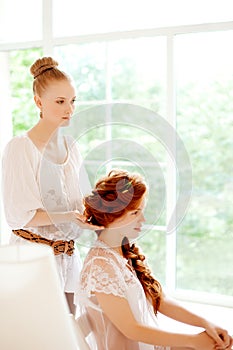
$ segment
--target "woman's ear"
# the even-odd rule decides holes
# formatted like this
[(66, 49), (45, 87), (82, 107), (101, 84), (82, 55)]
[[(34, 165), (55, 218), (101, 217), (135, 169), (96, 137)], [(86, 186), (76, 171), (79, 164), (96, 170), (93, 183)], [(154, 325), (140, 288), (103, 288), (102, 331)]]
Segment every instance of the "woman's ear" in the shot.
[(40, 110), (42, 108), (42, 104), (41, 99), (38, 95), (34, 95), (34, 99), (35, 103)]

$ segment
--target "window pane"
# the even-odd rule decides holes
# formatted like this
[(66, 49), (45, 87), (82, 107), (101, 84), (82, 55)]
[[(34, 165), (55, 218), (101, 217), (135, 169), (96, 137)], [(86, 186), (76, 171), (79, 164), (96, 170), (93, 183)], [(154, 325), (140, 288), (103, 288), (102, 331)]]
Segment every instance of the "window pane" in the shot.
[(114, 41), (110, 43), (101, 43), (60, 46), (55, 48), (54, 54), (62, 67), (71, 74), (74, 79), (77, 88), (78, 98), (78, 102), (95, 101), (104, 101), (108, 98), (115, 100), (129, 101), (157, 112), (164, 117), (165, 113), (165, 96), (166, 74), (166, 38), (148, 38), (129, 40)]
[(166, 39), (163, 37), (158, 37), (156, 38), (141, 38), (137, 39), (116, 41), (111, 43), (109, 49), (109, 53), (110, 69), (112, 77), (112, 99), (121, 99), (134, 101), (138, 104), (154, 110), (164, 116), (165, 112), (165, 95), (166, 73)]
[(39, 117), (39, 112), (34, 102), (32, 86), (33, 82), (33, 78), (30, 72), (30, 67), (34, 62), (37, 58), (42, 56), (42, 49), (27, 49), (29, 50), (12, 51), (9, 53), (10, 67), (10, 85), (12, 100), (13, 133), (15, 135), (21, 134), (30, 128), (35, 124)]
[(190, 1), (184, 0), (165, 0), (161, 1), (149, 0), (120, 0), (116, 1), (102, 0), (97, 1), (87, 0), (83, 1), (71, 0), (67, 0), (65, 7), (62, 0), (54, 0), (53, 15), (55, 37), (60, 37), (95, 33), (100, 33), (149, 28), (154, 28), (179, 25), (228, 21), (232, 21), (232, 0), (213, 1), (211, 0), (194, 0)]
[(0, 43), (25, 41), (38, 40), (42, 40), (42, 0), (36, 0), (36, 7), (34, 1), (28, 0), (0, 0)]
[(233, 209), (232, 204), (233, 190), (232, 171), (233, 157), (232, 153), (233, 145), (232, 137), (233, 131), (232, 115), (233, 83), (233, 48), (231, 44), (233, 40), (233, 31), (186, 35), (178, 36), (176, 42), (177, 81), (178, 93), (177, 98), (178, 130), (185, 144), (192, 164), (193, 176), (193, 192), (189, 210), (178, 231), (178, 253), (177, 287), (222, 294), (233, 295), (233, 274), (232, 270), (233, 262)]
[(54, 51), (54, 55), (58, 61), (61, 69), (63, 67), (65, 71), (69, 73), (73, 78), (76, 85), (77, 91), (77, 105), (79, 101), (101, 100), (105, 99), (105, 73), (105, 65), (106, 57), (105, 59), (106, 49), (105, 44), (101, 43), (93, 43), (95, 44), (71, 45), (55, 47)]
[(151, 229), (147, 231), (143, 236), (138, 238), (138, 243), (142, 249), (142, 251), (146, 257), (146, 261), (148, 264), (155, 278), (163, 285), (165, 285), (165, 275), (166, 255), (166, 234), (161, 231), (157, 231), (155, 227), (155, 229)]

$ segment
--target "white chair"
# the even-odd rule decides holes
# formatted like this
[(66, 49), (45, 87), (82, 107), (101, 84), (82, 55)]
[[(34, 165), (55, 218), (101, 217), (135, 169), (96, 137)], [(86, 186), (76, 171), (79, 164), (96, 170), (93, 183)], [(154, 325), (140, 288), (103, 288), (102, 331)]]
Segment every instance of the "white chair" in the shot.
[(66, 349), (73, 350), (86, 350), (85, 343), (81, 344), (82, 339), (82, 334), (77, 326), (74, 328), (73, 324), (69, 316), (68, 306), (63, 292), (61, 288), (54, 255), (50, 247), (31, 243), (26, 245), (12, 245), (0, 246), (0, 348), (3, 350), (62, 350)]

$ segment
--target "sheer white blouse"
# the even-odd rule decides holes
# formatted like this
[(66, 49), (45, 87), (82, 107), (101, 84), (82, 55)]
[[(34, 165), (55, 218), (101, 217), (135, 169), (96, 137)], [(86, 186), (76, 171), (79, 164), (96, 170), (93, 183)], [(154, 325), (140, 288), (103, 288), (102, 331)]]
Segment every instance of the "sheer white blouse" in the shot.
[(168, 347), (162, 347), (133, 341), (124, 336), (104, 314), (99, 306), (95, 296), (95, 292), (110, 294), (124, 298), (127, 300), (137, 321), (143, 324), (151, 326), (158, 327), (156, 318), (153, 311), (151, 304), (147, 302), (143, 288), (135, 273), (126, 266), (127, 260), (122, 257), (115, 251), (98, 239), (93, 248), (91, 248), (84, 262), (80, 277), (80, 281), (76, 293), (77, 297), (76, 301), (80, 306), (80, 318), (84, 314), (89, 323), (85, 330), (89, 335), (87, 339), (92, 350), (96, 349), (101, 350), (113, 350), (117, 349), (126, 350), (152, 350), (156, 349), (160, 350), (171, 349)]
[[(76, 210), (82, 212), (83, 208), (82, 202), (83, 194), (90, 193), (90, 186), (88, 182), (88, 178), (82, 165), (82, 160), (76, 144), (72, 138), (66, 135), (64, 140), (67, 150), (67, 158), (63, 164), (54, 163), (46, 159), (27, 135), (14, 137), (7, 145), (4, 151), (2, 162), (2, 176), (3, 200), (6, 219), (9, 226), (13, 229), (18, 229), (23, 228), (33, 217), (38, 209), (50, 212), (60, 212)], [(81, 262), (76, 248), (75, 254), (71, 256), (64, 254), (56, 256), (58, 270), (62, 285), (65, 291), (72, 292), (76, 284), (81, 267)], [(82, 231), (75, 223), (68, 222), (66, 223), (49, 225), (37, 227), (27, 227), (27, 229), (46, 238), (54, 240), (65, 240), (78, 239)], [(10, 243), (31, 243), (11, 233)]]

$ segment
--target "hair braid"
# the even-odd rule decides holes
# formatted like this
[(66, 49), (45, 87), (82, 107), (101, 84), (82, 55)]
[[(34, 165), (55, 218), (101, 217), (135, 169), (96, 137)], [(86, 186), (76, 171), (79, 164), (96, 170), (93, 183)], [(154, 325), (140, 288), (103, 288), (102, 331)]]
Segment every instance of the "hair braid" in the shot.
[(144, 261), (145, 257), (140, 251), (138, 247), (134, 243), (130, 246), (128, 238), (124, 237), (122, 244), (122, 251), (125, 258), (130, 260), (140, 282), (141, 283), (147, 298), (152, 302), (153, 308), (156, 315), (158, 310), (160, 304), (162, 289), (161, 284), (153, 277), (149, 268)]

